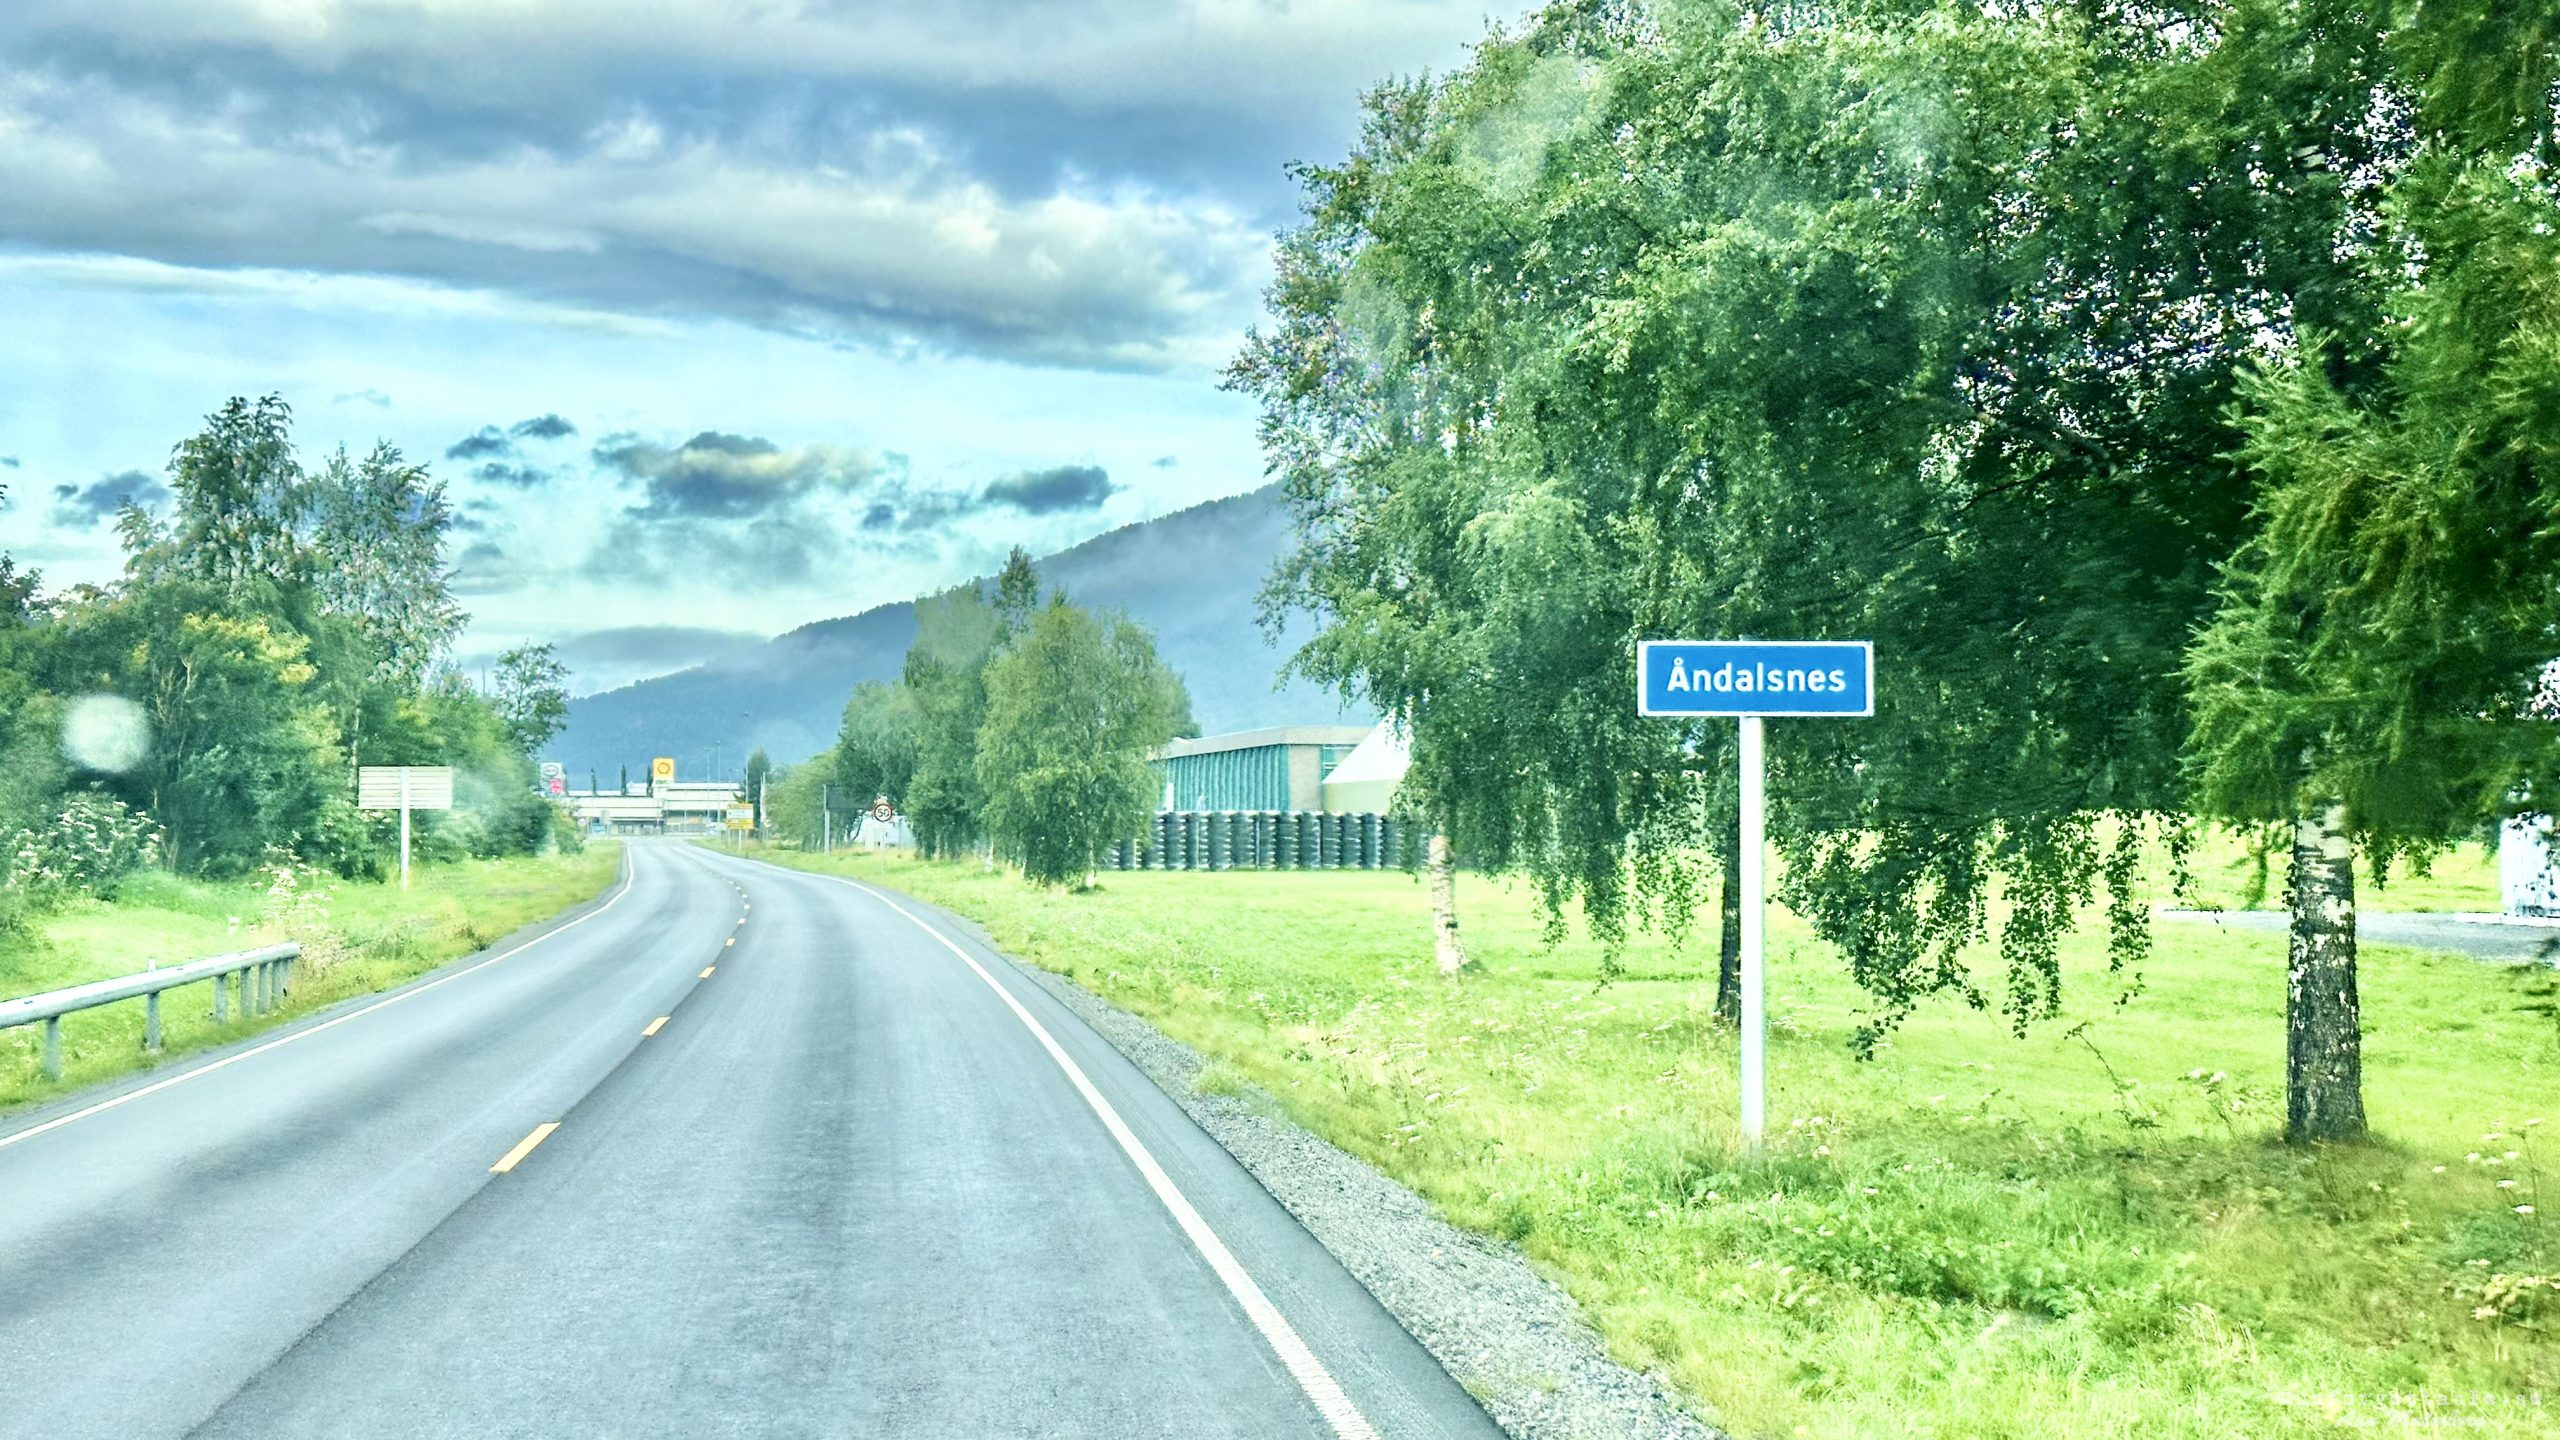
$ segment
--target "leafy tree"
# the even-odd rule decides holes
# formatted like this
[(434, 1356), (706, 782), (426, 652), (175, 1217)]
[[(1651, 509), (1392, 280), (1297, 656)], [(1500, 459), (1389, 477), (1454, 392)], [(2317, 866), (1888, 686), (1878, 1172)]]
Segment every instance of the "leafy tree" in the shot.
[[(822, 788), (833, 783), (836, 755), (828, 750), (801, 764), (775, 768), (770, 785), (765, 820), (769, 836), (809, 849), (818, 849), (823, 841)], [(840, 828), (847, 821), (848, 803), (838, 795), (832, 818)]]
[(913, 692), (902, 683), (867, 681), (856, 686), (844, 710), (837, 741), (831, 752), (832, 781), (846, 809), (866, 807), (883, 795), (902, 809), (917, 765), (919, 716)]
[(745, 786), (748, 800), (753, 809), (753, 822), (756, 830), (760, 835), (765, 828), (764, 797), (773, 762), (762, 747), (756, 747), (749, 755), (745, 768)]
[(917, 603), (918, 638), (905, 658), (901, 682), (914, 705), (915, 762), (907, 784), (905, 812), (920, 849), (926, 855), (953, 856), (975, 847), (983, 836), (984, 799), (976, 769), (978, 739), (987, 707), (985, 668), (1012, 637), (1010, 615), (1037, 588), (1019, 586), (1000, 608), (973, 584)]
[(985, 668), (987, 705), (974, 765), (985, 798), (985, 824), (999, 852), (1020, 862), (1028, 879), (1045, 886), (1087, 881), (1110, 844), (1137, 834), (1155, 808), (1155, 783), (1145, 756), (1171, 738), (1185, 704), (1180, 681), (1157, 657), (1148, 632), (1123, 616), (1093, 617), (1059, 596), (1029, 619), (1020, 636)]
[(253, 402), (236, 396), (210, 418), (205, 429), (178, 446), (168, 467), (175, 500), (175, 525), (166, 559), (175, 573), (215, 584), (227, 599), (239, 600), (254, 586), (287, 584), (305, 578), (304, 549), (296, 534), (307, 504), (303, 473), (290, 444), (290, 408), (276, 395)]
[(308, 543), (316, 562), (313, 579), (325, 612), (353, 620), (378, 654), (380, 675), (415, 688), (459, 633), (463, 617), (453, 595), (443, 553), (452, 521), (443, 486), (385, 442), (354, 462), (342, 446), (307, 487)]
[(1793, 9), (1553, 7), (1447, 80), (1385, 87), (1349, 160), (1305, 170), (1309, 221), (1283, 242), (1272, 329), (1251, 342), (1231, 378), (1264, 401), (1264, 440), (1301, 530), (1269, 598), (1319, 617), (1297, 668), (1415, 722), (1414, 798), (1478, 862), (1534, 875), (1557, 914), (1576, 897), (1605, 941), (1636, 921), (1687, 925), (1730, 808), (1731, 724), (1639, 720), (1633, 713), (1634, 644), (1648, 636), (1785, 634), (1875, 639), (1884, 662), (1875, 720), (1771, 727), (1771, 764), (1787, 891), (1880, 1003), (1865, 1042), (1932, 993), (1988, 1005), (1961, 953), (1990, 932), (1997, 890), (2008, 1014), (2021, 1026), (2059, 1004), (2058, 939), (2103, 884), (2121, 964), (2142, 954), (2147, 912), (2132, 891), (2140, 827), (2101, 822), (2181, 807), (2182, 653), (2248, 509), (2226, 411), (2276, 312), (2346, 326), (2371, 309), (2368, 289), (2338, 253), (2345, 178), (2373, 168), (2373, 42), (2345, 5), (2205, 27), (2181, 7), (2005, 10), (1918, 1)]
[(532, 756), (565, 726), (568, 708), (567, 667), (556, 659), (552, 645), (520, 644), (501, 653), (497, 662), (495, 705), (520, 755)]
[(267, 617), (225, 613), (221, 588), (209, 580), (172, 580), (143, 585), (65, 611), (48, 661), (56, 692), (120, 694), (140, 703), (150, 727), (150, 749), (133, 771), (98, 778), (104, 787), (150, 814), (162, 826), (171, 863), (181, 869), (236, 870), (254, 862), (269, 845), (293, 847), (353, 803), (335, 784), (341, 773), (326, 709), (313, 694), (307, 639)]
[[(2560, 734), (2536, 705), (2557, 651), (2550, 598), (2560, 591), (2560, 222), (2551, 85), (2560, 68), (2560, 21), (2543, 11), (2430, 7), (2396, 42), (2421, 76), (2420, 133), (2411, 160), (2372, 195), (2370, 267), (2392, 287), (2387, 313), (2371, 334), (2298, 336), (2244, 391), (2242, 456), (2258, 481), (2252, 534), (2227, 568), (2218, 608), (2189, 655), (2199, 804), (2222, 818), (2290, 827), (2287, 1137), (2297, 1142), (2355, 1140), (2365, 1135), (2352, 857), (2362, 847), (2379, 870), (2401, 852), (2425, 853), (2512, 809), (2560, 810)], [(2338, 350), (2377, 354), (2379, 363), (2340, 374)]]

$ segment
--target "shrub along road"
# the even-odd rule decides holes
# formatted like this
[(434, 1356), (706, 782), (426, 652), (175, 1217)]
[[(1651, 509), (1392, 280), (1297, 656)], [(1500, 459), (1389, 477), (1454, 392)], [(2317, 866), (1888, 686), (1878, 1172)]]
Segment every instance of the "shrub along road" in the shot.
[(629, 887), (545, 937), (138, 1088), (75, 1100), (0, 1130), (0, 1347), (11, 1381), (0, 1434), (59, 1436), (430, 1434), (1494, 1435), (1483, 1413), (1295, 1222), (1168, 1099), (1039, 987), (987, 953), (854, 887), (667, 844), (632, 844)]

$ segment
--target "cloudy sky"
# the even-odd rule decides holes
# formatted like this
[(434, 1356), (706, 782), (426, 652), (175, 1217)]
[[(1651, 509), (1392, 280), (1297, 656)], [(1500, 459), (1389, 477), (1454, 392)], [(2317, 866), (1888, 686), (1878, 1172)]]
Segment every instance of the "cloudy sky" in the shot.
[(1458, 65), (1503, 0), (0, 0), (0, 542), (54, 585), (113, 574), (112, 513), (124, 496), (154, 502), (170, 448), (231, 394), (283, 393), (307, 455), (389, 439), (446, 480), (462, 516), (457, 579), (477, 620), (467, 655), (530, 637), (561, 642), (587, 690), (690, 663), (724, 642), (890, 601), (983, 570), (1013, 542), (1041, 551), (1261, 482), (1250, 406), (1215, 389), (1215, 372), (1257, 314), (1271, 238), (1295, 209), (1285, 161), (1338, 157), (1355, 133), (1357, 94), (1383, 76)]

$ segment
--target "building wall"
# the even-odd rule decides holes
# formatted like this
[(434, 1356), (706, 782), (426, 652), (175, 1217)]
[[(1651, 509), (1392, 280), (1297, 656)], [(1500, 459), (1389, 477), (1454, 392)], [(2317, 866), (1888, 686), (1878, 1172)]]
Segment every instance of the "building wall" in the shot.
[[(1296, 808), (1292, 800), (1301, 767), (1313, 774), (1313, 747), (1275, 745), (1171, 757), (1153, 762), (1160, 784), (1171, 782), (1175, 810), (1274, 810)], [(1304, 768), (1297, 763), (1296, 751), (1307, 751)], [(1306, 786), (1312, 795), (1317, 785), (1311, 779)]]

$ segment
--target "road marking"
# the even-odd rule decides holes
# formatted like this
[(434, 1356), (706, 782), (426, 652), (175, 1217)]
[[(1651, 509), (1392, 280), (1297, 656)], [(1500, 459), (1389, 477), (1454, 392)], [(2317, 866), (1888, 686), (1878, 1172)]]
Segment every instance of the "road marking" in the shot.
[(658, 1033), (671, 1017), (667, 1016), (660, 1016), (653, 1020), (643, 1031), (644, 1038), (652, 1037)]
[(297, 1030), (276, 1039), (32, 1127), (0, 1137), (0, 1149), (215, 1072), (229, 1066), (342, 1025), (450, 983), (509, 958), (603, 914), (630, 893), (636, 872), (627, 849), (623, 855), (624, 883), (611, 899), (590, 912), (502, 953), (328, 1021)]
[(716, 969), (716, 966), (706, 966), (699, 974), (698, 979), (707, 979), (712, 977)]
[(732, 937), (724, 940), (724, 948), (734, 947), (736, 938)]
[(490, 1168), (490, 1174), (504, 1174), (510, 1172), (540, 1144), (559, 1128), (559, 1122), (547, 1122), (537, 1126), (533, 1131)]
[(1300, 1336), (1101, 1093), (1045, 1027), (985, 967), (935, 927), (872, 886), (840, 877), (818, 874), (867, 893), (920, 928), (965, 963), (994, 992), (1043, 1047), (1100, 1120), (1205, 1261), (1217, 1275), (1339, 1440), (1378, 1440), (1378, 1434)]

